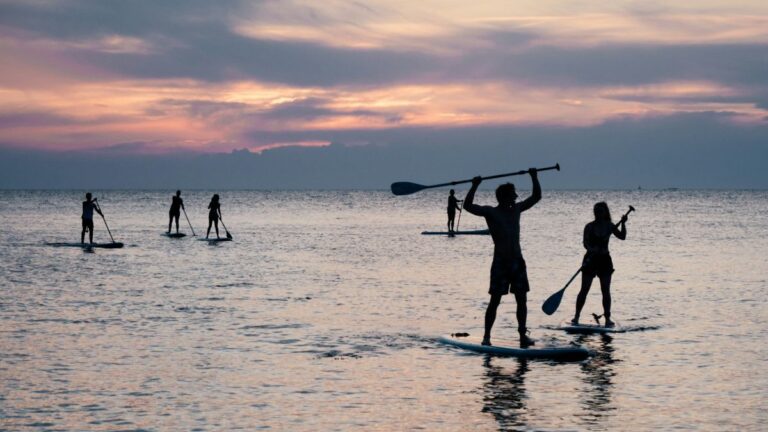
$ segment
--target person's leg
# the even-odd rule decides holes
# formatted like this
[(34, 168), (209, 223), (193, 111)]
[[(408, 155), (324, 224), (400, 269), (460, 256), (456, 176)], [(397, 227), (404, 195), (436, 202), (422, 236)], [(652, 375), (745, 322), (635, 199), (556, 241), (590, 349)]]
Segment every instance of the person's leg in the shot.
[(496, 317), (497, 309), (500, 303), (502, 295), (496, 294), (491, 294), (491, 298), (486, 311), (485, 318), (485, 331), (482, 343), (484, 345), (490, 345), (490, 340), (491, 330), (494, 324)]
[(610, 291), (611, 280), (612, 276), (611, 273), (608, 273), (599, 277), (601, 287), (603, 308), (604, 310), (605, 326), (611, 326), (614, 324), (611, 320), (611, 303), (612, 301)]
[(83, 219), (82, 224), (81, 239), (81, 243), (84, 243), (84, 241), (86, 230), (86, 225), (84, 220)]
[(214, 219), (215, 230), (217, 238), (217, 239), (220, 238), (219, 236), (218, 219)]
[(171, 231), (172, 224), (173, 218), (173, 213), (169, 214), (169, 220), (167, 233), (170, 233)]
[(585, 304), (587, 296), (591, 287), (592, 282), (594, 275), (582, 272), (582, 278), (581, 289), (577, 297), (575, 314), (572, 323), (574, 324), (578, 323), (580, 316), (582, 310)]
[(206, 240), (209, 236), (210, 232), (213, 222), (213, 219), (209, 218), (209, 223), (207, 229), (206, 236)]
[(534, 340), (527, 336), (527, 292), (521, 289), (519, 292), (515, 292), (515, 297), (517, 305), (516, 308), (516, 313), (518, 324), (518, 330), (520, 341), (520, 346), (524, 348), (535, 344)]
[[(178, 213), (177, 212), (174, 216), (175, 220), (176, 230), (177, 235), (179, 232), (179, 220), (180, 214)], [(170, 232), (170, 228), (169, 226), (169, 230)]]
[(515, 298), (517, 303), (516, 310), (516, 315), (518, 323), (518, 331), (523, 335), (527, 329), (526, 322), (527, 324), (527, 293), (521, 290), (521, 292), (515, 292)]
[(93, 242), (93, 237), (94, 225), (92, 221), (89, 223), (88, 229), (89, 227), (89, 240), (92, 245)]

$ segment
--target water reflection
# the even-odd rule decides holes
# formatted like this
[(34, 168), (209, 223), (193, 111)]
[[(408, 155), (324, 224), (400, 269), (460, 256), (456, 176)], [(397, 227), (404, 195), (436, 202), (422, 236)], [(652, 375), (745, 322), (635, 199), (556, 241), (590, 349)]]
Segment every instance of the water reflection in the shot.
[[(614, 365), (617, 361), (614, 357), (613, 337), (607, 334), (599, 335), (598, 346), (593, 349), (595, 356), (581, 364), (581, 368), (584, 373), (582, 379), (589, 387), (581, 400), (585, 413), (583, 417), (587, 424), (598, 424), (605, 420), (615, 408), (612, 402), (613, 379), (615, 375)], [(595, 335), (582, 335), (574, 341), (580, 345), (586, 345)]]
[[(499, 360), (487, 355), (484, 362), (485, 372), (485, 378), (483, 386), (485, 393), (483, 400), (484, 404), (482, 412), (492, 414), (498, 423), (501, 431), (516, 427), (524, 427), (526, 423), (527, 408), (526, 404), (528, 397), (526, 392), (524, 378), (530, 367), (526, 359), (516, 359), (517, 367), (511, 374), (509, 369), (493, 364), (493, 362)], [(505, 364), (509, 364), (510, 359), (505, 359)]]

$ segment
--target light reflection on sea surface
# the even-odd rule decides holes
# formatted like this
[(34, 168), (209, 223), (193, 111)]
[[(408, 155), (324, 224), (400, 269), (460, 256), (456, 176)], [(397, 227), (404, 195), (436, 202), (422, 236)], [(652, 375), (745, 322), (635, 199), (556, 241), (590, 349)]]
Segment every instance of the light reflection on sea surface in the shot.
[[(420, 231), (444, 227), (444, 190), (397, 198), (385, 192), (221, 192), (224, 220), (236, 241), (211, 246), (192, 237), (176, 240), (162, 237), (171, 192), (96, 191), (116, 240), (126, 242), (125, 249), (84, 251), (43, 246), (43, 241), (78, 241), (81, 192), (0, 192), (2, 296), (0, 300), (0, 428), (68, 430), (208, 430), (269, 428), (279, 430), (516, 430), (667, 430), (675, 428), (705, 430), (764, 430), (768, 424), (766, 413), (768, 311), (765, 298), (768, 242), (768, 195), (764, 192), (550, 192), (544, 179), (544, 200), (523, 217), (522, 241), (531, 283), (529, 324), (540, 343), (580, 343), (596, 352), (586, 363), (563, 363), (484, 357), (438, 345), (436, 336), (458, 330), (480, 331), (492, 248), (489, 237), (420, 237)], [(580, 263), (582, 226), (591, 219), (592, 203), (607, 199), (616, 218), (631, 204), (639, 210), (630, 217), (628, 241), (610, 243), (617, 271), (614, 277), (614, 316), (622, 325), (643, 330), (606, 336), (570, 336), (551, 328), (571, 315), (577, 287), (570, 287), (558, 313), (550, 318), (539, 311), (540, 304), (569, 278)], [(197, 234), (203, 233), (209, 192), (190, 191), (183, 195)], [(504, 298), (496, 331), (499, 336), (515, 336), (513, 300)], [(600, 312), (599, 289), (593, 289), (584, 312)], [(482, 221), (467, 214), (461, 220), (462, 229), (483, 228)], [(97, 220), (97, 241), (109, 239)], [(492, 203), (492, 193), (483, 191), (480, 202)]]

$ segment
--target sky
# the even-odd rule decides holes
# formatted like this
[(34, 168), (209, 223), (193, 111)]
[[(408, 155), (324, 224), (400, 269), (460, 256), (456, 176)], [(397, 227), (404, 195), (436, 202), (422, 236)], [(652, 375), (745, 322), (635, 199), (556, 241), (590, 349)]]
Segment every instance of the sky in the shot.
[(560, 163), (564, 171), (551, 182), (560, 188), (688, 187), (693, 188), (768, 188), (768, 175), (759, 162), (768, 162), (768, 1), (479, 1), (224, 1), (0, 0), (0, 188), (105, 187), (385, 188), (394, 180), (442, 181)]

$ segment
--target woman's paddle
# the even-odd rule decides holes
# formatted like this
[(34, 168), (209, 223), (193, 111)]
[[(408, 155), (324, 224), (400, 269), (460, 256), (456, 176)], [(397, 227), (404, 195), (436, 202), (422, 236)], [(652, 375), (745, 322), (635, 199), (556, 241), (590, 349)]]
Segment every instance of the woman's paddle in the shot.
[(233, 239), (232, 235), (229, 232), (223, 222), (223, 218), (220, 217), (219, 220), (221, 223), (223, 228), (225, 229), (226, 237), (231, 240)]
[(185, 217), (188, 222), (188, 224), (193, 234), (193, 236), (197, 236), (196, 235), (189, 219), (184, 208), (182, 208), (182, 210), (185, 215)]
[[(585, 265), (582, 265), (577, 271), (569, 280), (563, 288), (550, 296), (542, 305), (542, 311), (548, 315), (552, 315), (558, 308), (560, 304), (565, 290), (576, 277), (583, 269)], [(628, 210), (622, 218), (627, 217), (635, 208), (630, 205)]]
[(96, 198), (93, 199), (93, 200), (96, 207), (98, 209), (101, 216), (105, 224), (107, 230), (111, 239), (112, 243), (116, 243), (112, 235), (104, 215), (100, 207), (97, 202)]
[(552, 295), (543, 303), (542, 307), (542, 311), (548, 315), (552, 315), (558, 308), (560, 304), (565, 290), (576, 277), (583, 269), (582, 265), (577, 271), (569, 280), (563, 288)]
[[(394, 195), (409, 195), (420, 191), (426, 189), (462, 184), (467, 183), (471, 183), (473, 179), (468, 179), (466, 180), (462, 180), (427, 186), (409, 182), (396, 182), (391, 184), (391, 190)], [(522, 170), (515, 172), (495, 175), (486, 177), (482, 177), (482, 180), (486, 180), (511, 176), (527, 174), (529, 170)], [(554, 166), (536, 169), (538, 171), (543, 171), (557, 169), (559, 172), (560, 168), (559, 163)]]

